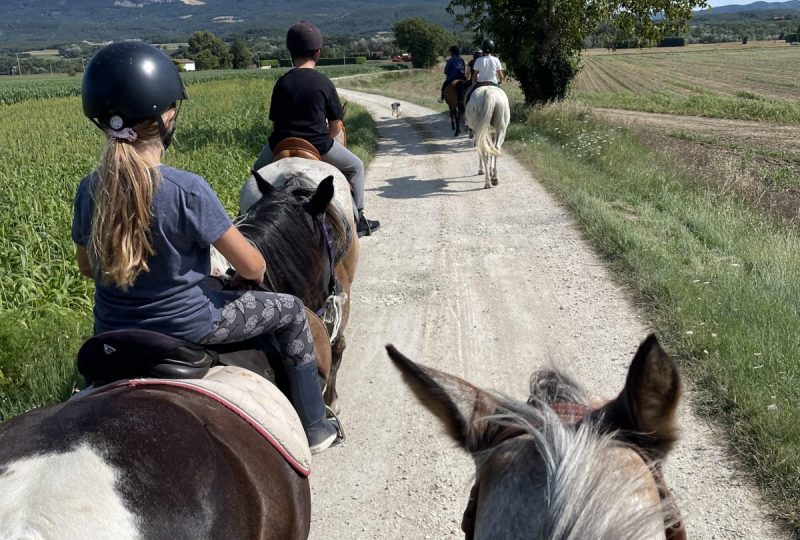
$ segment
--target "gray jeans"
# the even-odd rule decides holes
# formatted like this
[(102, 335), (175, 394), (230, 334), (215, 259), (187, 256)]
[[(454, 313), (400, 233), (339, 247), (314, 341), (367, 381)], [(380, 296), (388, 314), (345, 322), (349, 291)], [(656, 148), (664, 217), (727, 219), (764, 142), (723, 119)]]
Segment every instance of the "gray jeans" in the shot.
[[(364, 200), (365, 172), (364, 165), (361, 159), (335, 140), (333, 145), (327, 153), (321, 156), (322, 161), (331, 164), (340, 170), (351, 185), (356, 206), (359, 211), (364, 209)], [(263, 147), (262, 151), (254, 165), (254, 169), (258, 170), (272, 162), (272, 150), (268, 144)]]

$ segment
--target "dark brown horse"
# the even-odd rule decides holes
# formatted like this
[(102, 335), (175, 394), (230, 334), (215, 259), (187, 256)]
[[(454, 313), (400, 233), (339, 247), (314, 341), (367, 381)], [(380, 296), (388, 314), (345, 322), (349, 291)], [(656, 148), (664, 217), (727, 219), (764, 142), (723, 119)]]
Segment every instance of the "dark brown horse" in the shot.
[(640, 346), (630, 368), (625, 386), (617, 398), (604, 404), (593, 403), (574, 381), (555, 371), (541, 371), (532, 378), (530, 398), (525, 404), (488, 393), (456, 377), (414, 363), (390, 346), (386, 348), (418, 399), (446, 425), (452, 438), (473, 454), (477, 465), (476, 480), (461, 524), (467, 538), (515, 539), (544, 538), (551, 540), (604, 539), (625, 540), (686, 539), (682, 524), (658, 466), (677, 438), (675, 417), (681, 389), (677, 368), (652, 335)]
[[(350, 295), (359, 257), (359, 244), (355, 226), (353, 204), (349, 185), (343, 175), (332, 165), (298, 154), (298, 149), (292, 149), (288, 157), (263, 167), (248, 179), (240, 197), (242, 216), (237, 227), (263, 254), (267, 263), (266, 284), (274, 291), (292, 294), (300, 298), (313, 314), (309, 315), (318, 359), (328, 359), (328, 369), (322, 367), (321, 374), (326, 384), (325, 401), (335, 412), (337, 408), (336, 379), (346, 345), (344, 333), (348, 323), (351, 303)], [(326, 238), (319, 219), (308, 214), (306, 202), (315, 190), (322, 189), (324, 184), (332, 197), (325, 211)], [(336, 291), (330, 286), (333, 278)]]
[(460, 134), (462, 119), (464, 114), (463, 93), (463, 89), (468, 83), (463, 80), (454, 80), (449, 84), (445, 90), (445, 101), (449, 108), (449, 112), (451, 123), (451, 128), (456, 138)]

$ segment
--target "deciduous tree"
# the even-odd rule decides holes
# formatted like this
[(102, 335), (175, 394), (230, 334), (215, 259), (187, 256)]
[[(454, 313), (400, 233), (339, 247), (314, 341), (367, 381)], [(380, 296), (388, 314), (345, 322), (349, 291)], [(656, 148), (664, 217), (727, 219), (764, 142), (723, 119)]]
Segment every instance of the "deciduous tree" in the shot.
[(253, 55), (250, 49), (246, 46), (244, 42), (236, 38), (230, 47), (230, 52), (233, 69), (247, 69), (253, 62)]
[(199, 31), (192, 34), (192, 36), (188, 39), (189, 51), (195, 61), (198, 70), (205, 69), (225, 69), (231, 67), (231, 55), (227, 45), (224, 41), (209, 31)]
[(642, 45), (656, 40), (665, 33), (684, 30), (694, 7), (706, 7), (706, 0), (451, 0), (448, 9), (479, 35), (490, 37), (496, 42), (497, 50), (507, 69), (519, 82), (528, 104), (541, 103), (563, 98), (570, 82), (578, 72), (580, 52), (588, 35), (601, 24), (608, 28), (612, 37), (609, 46), (626, 39), (633, 39)]
[(436, 63), (438, 55), (442, 55), (454, 37), (442, 27), (418, 17), (412, 17), (397, 22), (393, 27), (397, 44), (412, 55), (412, 63), (414, 67), (431, 67)]

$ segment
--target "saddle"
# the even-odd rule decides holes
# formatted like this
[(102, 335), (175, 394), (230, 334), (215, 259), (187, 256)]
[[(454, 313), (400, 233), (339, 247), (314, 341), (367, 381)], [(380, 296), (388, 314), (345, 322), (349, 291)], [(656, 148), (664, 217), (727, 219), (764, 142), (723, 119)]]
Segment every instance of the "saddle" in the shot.
[(318, 150), (310, 143), (304, 139), (297, 137), (289, 137), (278, 143), (273, 151), (273, 162), (292, 157), (299, 157), (316, 161), (320, 161), (321, 157)]
[[(101, 333), (87, 340), (78, 352), (77, 363), (78, 370), (89, 383), (99, 386), (120, 380), (140, 378), (171, 379), (200, 379), (206, 376), (210, 368), (220, 365), (241, 367), (266, 378), (272, 377), (280, 388), (286, 388), (286, 382), (282, 376), (280, 351), (272, 336), (263, 336), (239, 342), (210, 345), (200, 345), (154, 331), (135, 329), (125, 329)], [(332, 357), (329, 334), (325, 325), (318, 316), (306, 308), (306, 313), (314, 344), (320, 378), (325, 382), (330, 374)]]

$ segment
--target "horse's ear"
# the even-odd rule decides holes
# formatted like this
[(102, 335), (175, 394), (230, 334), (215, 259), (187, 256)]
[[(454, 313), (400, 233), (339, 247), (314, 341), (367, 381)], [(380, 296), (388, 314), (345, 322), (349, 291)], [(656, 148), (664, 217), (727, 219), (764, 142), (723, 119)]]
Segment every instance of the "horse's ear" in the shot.
[(404, 381), (409, 385), (416, 398), (430, 411), (442, 421), (450, 436), (466, 449), (473, 452), (487, 449), (483, 442), (487, 440), (485, 433), (489, 427), (483, 418), (497, 412), (499, 404), (494, 397), (459, 378), (413, 362), (402, 354), (391, 344), (386, 347), (389, 356), (402, 372)]
[(660, 459), (667, 454), (678, 437), (678, 430), (676, 420), (677, 408), (681, 395), (681, 382), (677, 367), (672, 359), (661, 347), (655, 335), (651, 334), (640, 346), (630, 366), (625, 386), (619, 396), (604, 407), (602, 412), (609, 428), (621, 430), (621, 438), (629, 437), (631, 442), (645, 451), (654, 459)]
[(266, 181), (256, 169), (252, 169), (250, 173), (254, 176), (259, 192), (264, 196), (271, 194), (275, 189), (270, 183)]
[(317, 190), (308, 202), (308, 209), (311, 214), (315, 216), (324, 213), (334, 196), (334, 177), (331, 175), (322, 180), (317, 187)]

